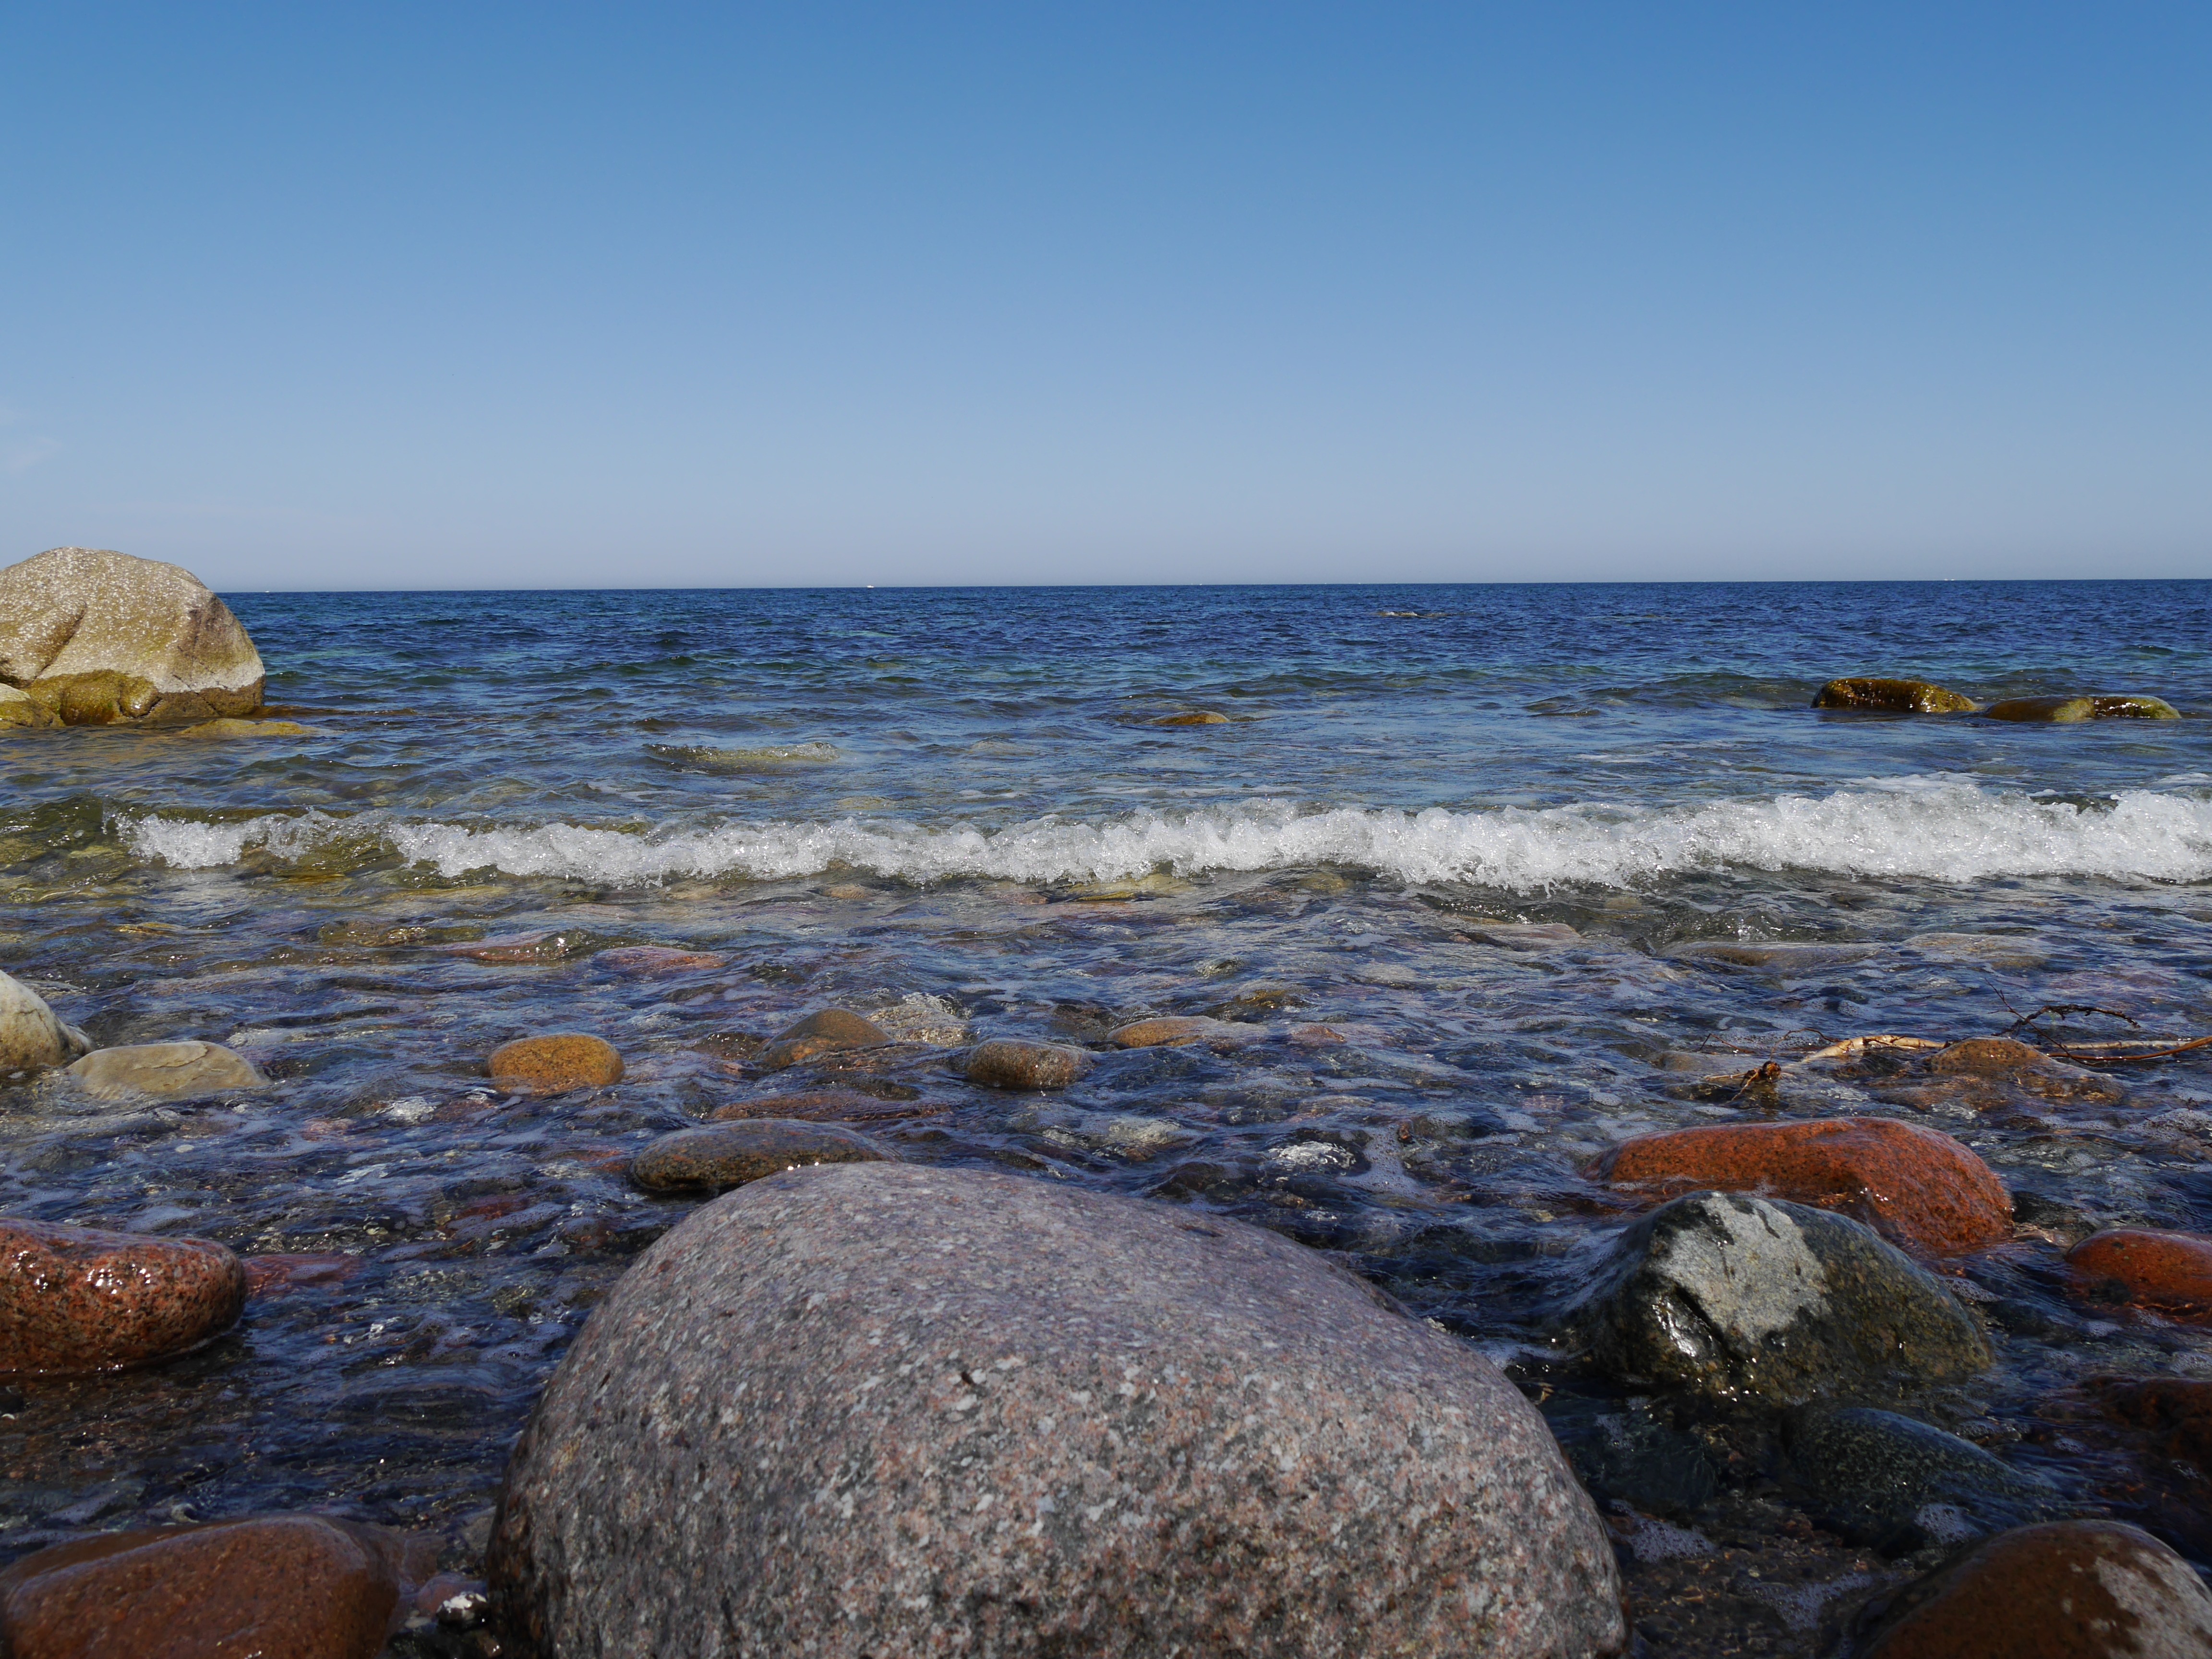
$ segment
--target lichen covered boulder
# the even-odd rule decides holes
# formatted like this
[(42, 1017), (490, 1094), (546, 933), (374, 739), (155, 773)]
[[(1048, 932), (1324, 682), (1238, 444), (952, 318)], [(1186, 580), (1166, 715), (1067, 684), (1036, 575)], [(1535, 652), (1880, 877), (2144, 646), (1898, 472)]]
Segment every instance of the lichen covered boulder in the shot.
[(1972, 713), (1979, 707), (1971, 698), (1923, 680), (1873, 677), (1835, 678), (1823, 686), (1813, 701), (1814, 708), (1920, 714)]
[(1962, 1377), (1987, 1368), (1991, 1351), (1977, 1322), (1936, 1279), (1861, 1224), (1800, 1205), (1720, 1193), (1699, 1193), (1663, 1206), (1626, 1231), (1567, 1323), (1604, 1373), (1631, 1385), (1678, 1388), (1710, 1397), (1795, 1406), (1822, 1396), (1879, 1398), (1899, 1386)]
[(21, 690), (48, 713), (67, 725), (193, 723), (253, 714), (262, 706), (265, 673), (260, 656), (242, 625), (221, 599), (184, 568), (111, 550), (66, 547), (51, 550), (0, 571), (0, 679)]
[(511, 1462), (488, 1563), (496, 1618), (516, 1653), (603, 1653), (991, 1654), (1000, 1659), (1236, 1653), (1255, 1659), (1613, 1655), (1626, 1644), (1615, 1564), (1601, 1522), (1534, 1407), (1474, 1348), (1406, 1316), (1329, 1261), (1271, 1233), (1208, 1215), (1000, 1174), (867, 1163), (771, 1176), (706, 1206), (651, 1247), (596, 1311), (550, 1385)]

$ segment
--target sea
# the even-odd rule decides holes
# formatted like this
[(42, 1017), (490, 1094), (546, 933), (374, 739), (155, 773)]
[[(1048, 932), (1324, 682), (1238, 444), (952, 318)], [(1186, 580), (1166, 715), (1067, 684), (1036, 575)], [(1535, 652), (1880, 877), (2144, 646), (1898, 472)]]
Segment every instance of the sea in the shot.
[[(637, 1252), (696, 1206), (629, 1187), (629, 1155), (721, 1106), (795, 1086), (748, 1065), (764, 1038), (820, 1008), (864, 1012), (901, 1041), (841, 1076), (880, 1109), (860, 1127), (909, 1160), (1000, 1169), (1242, 1217), (1322, 1249), (1510, 1369), (1572, 1446), (1641, 1409), (1574, 1366), (1556, 1322), (1633, 1208), (1589, 1172), (1624, 1138), (1689, 1124), (1871, 1114), (1928, 1122), (1978, 1151), (2050, 1232), (1940, 1268), (1998, 1330), (1997, 1369), (1925, 1406), (2087, 1506), (2148, 1523), (2205, 1565), (2212, 1532), (2083, 1401), (2097, 1374), (2212, 1375), (2203, 1330), (2079, 1301), (2059, 1260), (2068, 1231), (2120, 1224), (2212, 1230), (2212, 1050), (2117, 1068), (2124, 1100), (1913, 1109), (1806, 1060), (1850, 1037), (2017, 1035), (2083, 1048), (2212, 1034), (2212, 581), (1995, 582), (274, 593), (227, 595), (268, 663), (271, 712), (305, 733), (213, 741), (175, 732), (83, 728), (0, 736), (0, 962), (103, 1045), (198, 1037), (232, 1046), (272, 1079), (268, 1091), (155, 1109), (99, 1105), (50, 1080), (0, 1090), (0, 1213), (218, 1240), (266, 1264), (236, 1331), (167, 1366), (15, 1389), (0, 1473), (0, 1554), (118, 1527), (306, 1507), (438, 1533), (461, 1571), (476, 1562), (510, 1442), (587, 1313)], [(2185, 717), (2057, 725), (1815, 711), (1821, 683), (1855, 673), (1923, 676), (1980, 700), (2075, 692), (2154, 694)], [(625, 1059), (619, 1085), (545, 1100), (495, 1089), (484, 1058), (518, 1036), (596, 1032)], [(1097, 1063), (1064, 1091), (1014, 1095), (966, 1084), (957, 1055), (993, 1035), (1091, 1045)], [(1114, 1052), (1103, 1035), (1133, 1018), (1189, 1013), (1233, 1024), (1237, 1040)], [(1731, 1082), (1773, 1059), (1778, 1087)]]

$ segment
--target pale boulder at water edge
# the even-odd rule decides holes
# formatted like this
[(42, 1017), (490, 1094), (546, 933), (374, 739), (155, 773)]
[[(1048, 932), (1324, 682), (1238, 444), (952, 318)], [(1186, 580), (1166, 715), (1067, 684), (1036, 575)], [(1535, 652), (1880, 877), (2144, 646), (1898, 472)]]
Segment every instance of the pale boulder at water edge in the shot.
[(1479, 1353), (1403, 1314), (1328, 1261), (1270, 1233), (1210, 1216), (1006, 1175), (865, 1163), (775, 1175), (702, 1207), (643, 1255), (599, 1309), (550, 1383), (510, 1464), (489, 1567), (502, 1626), (524, 1654), (806, 1651), (824, 1659), (897, 1653), (1298, 1656), (1583, 1656), (1620, 1652), (1626, 1639), (1613, 1559), (1600, 1521), (1533, 1407)]
[(0, 973), (0, 1073), (65, 1066), (90, 1049), (91, 1043), (82, 1032), (59, 1019), (39, 994), (5, 973)]

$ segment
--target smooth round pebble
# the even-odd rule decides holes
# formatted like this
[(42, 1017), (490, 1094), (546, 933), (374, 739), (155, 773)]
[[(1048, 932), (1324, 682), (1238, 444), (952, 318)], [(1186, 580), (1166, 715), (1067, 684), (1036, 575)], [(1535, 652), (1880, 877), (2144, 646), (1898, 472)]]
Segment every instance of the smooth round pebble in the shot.
[(487, 1068), (493, 1081), (515, 1091), (550, 1094), (611, 1085), (624, 1076), (623, 1062), (613, 1047), (598, 1036), (569, 1033), (525, 1038), (502, 1045), (489, 1056)]
[(973, 1083), (1000, 1089), (1027, 1091), (1053, 1090), (1068, 1086), (1089, 1070), (1090, 1058), (1083, 1051), (1055, 1044), (1018, 1039), (993, 1039), (979, 1044), (969, 1053), (963, 1073)]
[(649, 1143), (631, 1162), (629, 1178), (640, 1188), (653, 1193), (718, 1193), (786, 1170), (827, 1164), (881, 1161), (886, 1154), (866, 1136), (833, 1124), (771, 1118), (743, 1120), (672, 1133)]
[(246, 1278), (239, 1259), (226, 1247), (209, 1241), (155, 1237), (55, 1223), (0, 1220), (0, 1375), (76, 1374), (125, 1368), (191, 1349), (229, 1328), (243, 1310)]

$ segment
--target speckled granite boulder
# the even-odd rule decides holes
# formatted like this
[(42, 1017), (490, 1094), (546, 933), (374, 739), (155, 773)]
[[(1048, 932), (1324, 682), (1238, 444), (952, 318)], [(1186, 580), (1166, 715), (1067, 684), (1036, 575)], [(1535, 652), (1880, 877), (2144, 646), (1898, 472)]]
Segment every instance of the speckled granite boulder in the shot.
[(313, 1516), (289, 1516), (111, 1534), (41, 1550), (0, 1572), (0, 1644), (16, 1659), (197, 1659), (204, 1656), (267, 1656), (267, 1659), (373, 1659), (385, 1645), (410, 1565), (406, 1542), (380, 1529)]
[(733, 1121), (665, 1134), (648, 1144), (633, 1158), (628, 1172), (633, 1183), (652, 1193), (719, 1193), (786, 1170), (827, 1164), (880, 1161), (885, 1154), (864, 1135), (832, 1123), (769, 1118)]
[(1230, 1221), (1013, 1176), (889, 1164), (843, 1165), (768, 1177), (702, 1208), (644, 1255), (598, 1310), (555, 1376), (511, 1462), (489, 1558), (492, 1593), (514, 1651), (545, 1656), (625, 1653), (1058, 1656), (1562, 1656), (1618, 1653), (1626, 1641), (1613, 1559), (1597, 1517), (1535, 1411), (1479, 1353), (1398, 1311), (1338, 1267), (1278, 1237)]
[(1994, 1537), (1957, 1560), (1875, 1599), (1861, 1612), (1854, 1637), (1838, 1651), (1851, 1659), (2201, 1659), (2212, 1650), (2212, 1595), (2181, 1555), (2134, 1526), (2102, 1520), (2055, 1522), (2018, 1528)]
[(218, 1093), (265, 1088), (269, 1080), (246, 1059), (222, 1045), (199, 1041), (131, 1045), (96, 1050), (71, 1064), (66, 1071), (91, 1097), (106, 1102), (139, 1098), (164, 1101), (186, 1100)]
[(1974, 1319), (1937, 1280), (1863, 1225), (1805, 1206), (1708, 1192), (1674, 1200), (1627, 1229), (1570, 1322), (1603, 1370), (1630, 1383), (1684, 1388), (1711, 1395), (1794, 1406), (1825, 1394), (1867, 1398), (1894, 1383), (1955, 1378), (1983, 1370), (1990, 1361), (1989, 1345)]
[(1066, 1087), (1082, 1077), (1091, 1066), (1090, 1056), (1082, 1050), (1057, 1044), (1019, 1039), (994, 1039), (977, 1044), (969, 1053), (963, 1068), (969, 1081), (994, 1088), (1020, 1091), (1043, 1091)]
[(182, 568), (104, 550), (67, 547), (48, 550), (0, 571), (0, 678), (19, 687), (65, 724), (189, 723), (254, 713), (262, 704), (264, 667), (247, 633), (223, 602)]
[(0, 1073), (63, 1066), (90, 1049), (91, 1043), (82, 1032), (60, 1020), (41, 996), (13, 977), (0, 972)]
[(152, 1237), (62, 1224), (0, 1220), (0, 1376), (88, 1372), (125, 1367), (195, 1347), (229, 1328), (242, 1310), (246, 1289), (243, 1267), (231, 1250), (212, 1242)]

